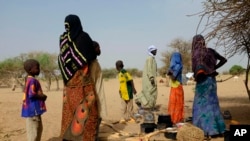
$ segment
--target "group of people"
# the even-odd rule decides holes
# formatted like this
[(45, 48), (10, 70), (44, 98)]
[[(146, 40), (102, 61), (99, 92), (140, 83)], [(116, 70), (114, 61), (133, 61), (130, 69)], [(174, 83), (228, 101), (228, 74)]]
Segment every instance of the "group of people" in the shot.
[[(98, 140), (98, 130), (103, 116), (107, 116), (101, 69), (97, 59), (101, 52), (98, 42), (92, 40), (88, 33), (84, 32), (78, 15), (69, 15), (64, 19), (65, 31), (60, 37), (60, 52), (58, 56), (58, 63), (64, 83), (63, 94), (63, 101), (61, 127), (61, 137), (63, 141), (94, 141)], [(218, 73), (215, 71), (224, 64), (227, 60), (213, 49), (206, 47), (205, 40), (202, 35), (196, 35), (193, 37), (192, 50), (192, 69), (194, 73), (194, 77), (196, 82), (195, 91), (195, 95), (193, 105), (193, 116), (192, 121), (194, 125), (202, 129), (206, 135), (212, 136), (223, 134), (225, 130), (225, 124), (220, 111), (219, 102), (217, 95), (216, 76)], [(148, 47), (148, 57), (144, 66), (142, 82), (142, 91), (137, 94), (132, 76), (124, 68), (123, 60), (116, 61), (115, 65), (118, 72), (118, 77), (120, 85), (119, 90), (119, 94), (121, 99), (122, 111), (122, 118), (121, 122), (134, 122), (133, 103), (134, 98), (137, 106), (146, 110), (153, 111), (156, 105), (157, 95), (157, 64), (155, 58), (158, 49), (153, 45)], [(46, 111), (45, 101), (47, 97), (43, 92), (39, 81), (34, 77), (40, 74), (40, 67), (39, 62), (33, 59), (29, 59), (24, 62), (24, 68), (27, 73), (25, 84), (22, 109), (22, 117), (26, 117), (26, 128), (28, 141), (40, 141), (42, 133), (43, 127), (41, 115)], [(184, 93), (182, 85), (182, 55), (178, 52), (174, 52), (171, 56), (169, 68), (166, 72), (171, 80), (171, 87), (169, 96), (168, 109), (167, 113), (171, 116), (171, 120), (175, 124), (184, 120)]]

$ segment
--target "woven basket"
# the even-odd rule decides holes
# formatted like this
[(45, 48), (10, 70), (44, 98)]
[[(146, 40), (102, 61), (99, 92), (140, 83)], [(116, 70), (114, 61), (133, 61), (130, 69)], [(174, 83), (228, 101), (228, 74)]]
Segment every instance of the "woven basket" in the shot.
[(189, 123), (185, 123), (183, 126), (178, 129), (177, 136), (176, 135), (177, 141), (204, 141), (204, 134), (203, 130), (202, 130), (199, 128)]

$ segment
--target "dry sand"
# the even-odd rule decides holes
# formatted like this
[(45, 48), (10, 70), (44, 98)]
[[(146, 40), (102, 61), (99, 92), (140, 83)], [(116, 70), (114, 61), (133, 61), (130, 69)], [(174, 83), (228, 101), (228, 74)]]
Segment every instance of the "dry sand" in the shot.
[[(10, 88), (0, 88), (0, 141), (26, 141), (25, 123), (25, 119), (20, 116), (21, 114), (22, 94), (21, 89), (15, 89), (17, 90), (12, 92)], [(218, 83), (218, 96), (220, 101), (221, 111), (229, 110), (231, 112), (233, 119), (243, 124), (250, 124), (250, 102), (247, 95), (243, 81), (244, 78), (242, 76), (235, 82), (233, 78), (226, 81)], [(53, 82), (52, 87), (52, 91), (48, 92), (44, 92), (49, 96), (46, 102), (48, 111), (42, 116), (43, 120), (43, 130), (42, 141), (60, 141), (59, 135), (60, 133), (61, 113), (62, 107), (62, 91), (55, 91), (55, 82)], [(118, 90), (119, 84), (117, 79), (104, 80), (104, 86), (105, 90), (108, 115), (107, 117), (104, 117), (106, 122), (110, 123), (119, 120), (121, 116), (120, 113), (120, 98), (118, 94)], [(130, 137), (118, 136), (118, 133), (113, 130), (107, 126), (101, 126), (100, 133), (100, 140), (113, 140), (140, 141), (140, 137), (137, 135), (140, 131), (140, 124), (132, 123), (122, 124), (114, 124), (114, 127), (123, 132), (128, 133), (135, 134), (137, 137)], [(158, 83), (158, 96), (157, 103), (160, 107), (160, 111), (158, 113), (166, 114), (167, 109), (168, 99), (170, 88), (166, 87), (166, 83)], [(192, 104), (194, 95), (193, 90), (195, 85), (184, 85), (185, 99), (185, 117), (191, 116)], [(141, 91), (141, 78), (135, 78), (134, 80), (137, 92)], [(151, 140), (170, 140), (165, 138), (163, 133), (151, 137)], [(221, 76), (216, 79), (225, 79), (230, 76)], [(217, 138), (211, 140), (218, 141), (223, 141), (223, 138)], [(60, 87), (62, 88), (62, 83), (60, 83)], [(42, 84), (43, 90), (45, 85)]]

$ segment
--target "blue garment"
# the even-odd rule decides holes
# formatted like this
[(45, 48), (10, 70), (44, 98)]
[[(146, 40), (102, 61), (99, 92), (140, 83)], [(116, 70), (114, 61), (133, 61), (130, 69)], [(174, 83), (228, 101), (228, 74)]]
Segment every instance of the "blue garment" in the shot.
[(171, 57), (170, 61), (169, 72), (173, 73), (172, 74), (176, 79), (177, 80), (181, 83), (182, 83), (182, 69), (183, 67), (182, 62), (182, 58), (180, 53), (178, 52), (174, 52)]
[(220, 134), (224, 133), (226, 127), (224, 121), (223, 117), (220, 110), (218, 97), (217, 96), (217, 86), (215, 78), (209, 77), (208, 76), (205, 80), (199, 83), (196, 83), (195, 91), (195, 95), (193, 105), (193, 124), (198, 127), (202, 129), (204, 131), (205, 135), (213, 135)]
[(41, 100), (35, 98), (35, 95), (43, 93), (41, 87), (41, 86), (38, 80), (33, 77), (29, 76), (28, 77), (26, 81), (26, 84), (24, 92), (23, 100), (22, 111), (21, 116), (24, 117), (31, 117), (43, 114), (46, 110), (45, 102)]

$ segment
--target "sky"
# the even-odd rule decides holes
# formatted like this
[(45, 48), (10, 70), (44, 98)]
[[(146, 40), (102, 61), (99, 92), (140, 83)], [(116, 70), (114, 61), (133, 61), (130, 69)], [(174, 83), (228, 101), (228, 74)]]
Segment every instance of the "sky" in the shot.
[[(116, 60), (123, 60), (125, 68), (136, 68), (142, 71), (147, 55), (147, 47), (154, 44), (158, 49), (156, 59), (158, 67), (164, 66), (161, 60), (163, 52), (170, 51), (168, 46), (175, 38), (180, 38), (187, 41), (191, 40), (195, 34), (200, 18), (199, 16), (188, 16), (202, 11), (202, 0), (108, 0), (104, 1), (100, 0), (44, 0), (37, 1), (31, 0), (0, 0), (0, 61), (2, 61), (8, 58), (15, 57), (23, 53), (27, 53), (35, 51), (40, 51), (59, 54), (59, 36), (65, 31), (64, 26), (64, 20), (67, 15), (72, 14), (78, 15), (81, 21), (84, 31), (88, 33), (93, 40), (98, 41), (101, 47), (102, 53), (98, 58), (102, 68), (114, 68)], [(246, 56), (241, 55), (237, 55), (228, 59), (227, 63), (218, 71), (228, 71), (234, 65), (246, 66), (247, 60)]]

